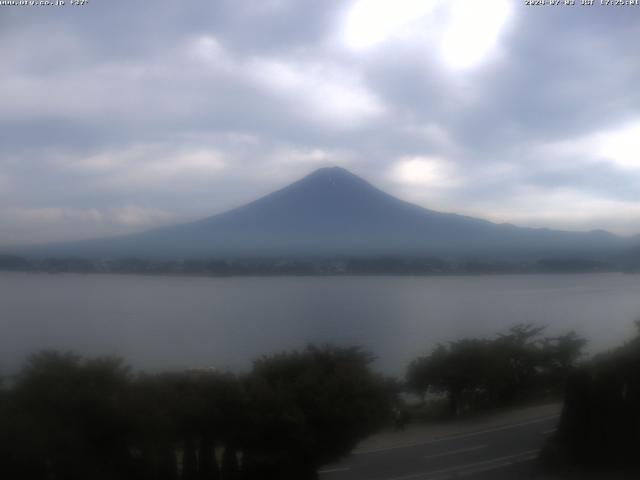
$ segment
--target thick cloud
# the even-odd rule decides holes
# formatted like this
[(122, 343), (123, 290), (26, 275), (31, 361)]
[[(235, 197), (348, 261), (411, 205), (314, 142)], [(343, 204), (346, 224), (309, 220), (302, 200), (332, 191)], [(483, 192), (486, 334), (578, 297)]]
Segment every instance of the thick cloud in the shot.
[(640, 89), (640, 60), (634, 46), (640, 34), (640, 7), (526, 7), (520, 1), (406, 0), (302, 1), (298, 0), (154, 2), (91, 0), (86, 6), (0, 6), (0, 73), (0, 245), (116, 234), (204, 216), (246, 202), (324, 165), (343, 165), (386, 190), (427, 207), (527, 225), (580, 229), (605, 228), (622, 233), (640, 233)]

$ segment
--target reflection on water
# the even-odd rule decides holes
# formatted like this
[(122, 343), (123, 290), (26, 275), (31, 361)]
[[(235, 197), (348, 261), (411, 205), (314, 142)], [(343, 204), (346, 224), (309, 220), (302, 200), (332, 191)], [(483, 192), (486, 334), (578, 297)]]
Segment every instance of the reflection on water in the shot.
[(359, 344), (378, 355), (377, 367), (387, 373), (401, 374), (408, 361), (437, 343), (465, 336), (490, 336), (516, 323), (535, 322), (548, 325), (550, 333), (561, 333), (572, 328), (589, 339), (591, 352), (617, 345), (634, 333), (633, 320), (640, 318), (640, 276), (616, 274), (435, 277), (322, 277), (212, 278), (100, 275), (1, 273), (0, 278), (0, 369), (4, 374), (16, 368), (25, 355), (42, 348), (70, 349), (87, 354), (118, 354), (136, 367), (147, 369), (216, 366), (220, 368), (245, 369), (257, 355), (299, 347), (311, 342), (332, 342), (342, 345)]

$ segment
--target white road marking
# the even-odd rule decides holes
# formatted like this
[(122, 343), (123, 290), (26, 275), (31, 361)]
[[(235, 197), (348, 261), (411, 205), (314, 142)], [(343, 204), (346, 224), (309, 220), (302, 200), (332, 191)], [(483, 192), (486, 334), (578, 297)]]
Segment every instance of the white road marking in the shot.
[(429, 459), (436, 458), (468, 452), (486, 448), (489, 446), (487, 445), (478, 445), (476, 446), (459, 449), (446, 452), (430, 455), (424, 457), (425, 459)]
[(363, 455), (382, 452), (430, 444), (463, 438), (466, 438), (493, 432), (502, 431), (546, 421), (559, 417), (559, 414), (554, 414), (533, 420), (482, 430), (467, 433), (445, 436), (431, 440), (405, 444), (382, 448), (358, 452), (358, 451), (352, 453), (352, 455)]
[(496, 458), (443, 469), (423, 472), (397, 477), (390, 478), (385, 480), (410, 480), (414, 479), (435, 480), (439, 480), (447, 478), (441, 475), (445, 475), (455, 473), (456, 476), (465, 476), (482, 472), (496, 469), (531, 460), (537, 455), (538, 450), (529, 450), (515, 454)]
[[(460, 478), (481, 473), (499, 469), (533, 460), (537, 457), (537, 451), (531, 451), (534, 452), (514, 459), (512, 458), (488, 465), (473, 467), (463, 471), (456, 471), (454, 474), (456, 478)], [(448, 476), (434, 477), (424, 480), (450, 480), (451, 475), (446, 475)]]
[(541, 432), (541, 435), (548, 435), (556, 432), (556, 428), (554, 428), (552, 429), (546, 430)]
[(316, 473), (321, 474), (335, 473), (349, 471), (350, 469), (350, 467), (344, 467), (340, 468), (336, 468), (321, 470)]

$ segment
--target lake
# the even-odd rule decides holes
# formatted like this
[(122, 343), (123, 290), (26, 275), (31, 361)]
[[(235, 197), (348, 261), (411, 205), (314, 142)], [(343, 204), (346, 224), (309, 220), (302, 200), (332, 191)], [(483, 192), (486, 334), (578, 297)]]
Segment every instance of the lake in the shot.
[(69, 349), (84, 354), (116, 354), (135, 367), (146, 370), (173, 369), (209, 366), (240, 371), (250, 368), (252, 358), (284, 349), (300, 348), (311, 342), (362, 346), (378, 356), (375, 367), (387, 374), (401, 375), (409, 361), (439, 343), (467, 336), (492, 336), (518, 323), (533, 322), (548, 325), (548, 334), (562, 333), (571, 329), (588, 338), (591, 352), (616, 346), (634, 333), (633, 320), (640, 318), (640, 275), (606, 274), (574, 275), (530, 275), (407, 277), (243, 277), (227, 278), (140, 276), (132, 275), (0, 273), (0, 373), (14, 372), (26, 355), (43, 348)]

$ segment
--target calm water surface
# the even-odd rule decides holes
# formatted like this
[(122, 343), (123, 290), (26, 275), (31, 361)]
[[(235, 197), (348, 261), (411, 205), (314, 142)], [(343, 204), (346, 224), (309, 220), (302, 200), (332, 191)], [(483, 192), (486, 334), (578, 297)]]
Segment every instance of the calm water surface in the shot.
[(249, 369), (252, 358), (275, 351), (302, 347), (309, 342), (331, 342), (343, 345), (359, 344), (379, 356), (376, 367), (388, 374), (401, 374), (410, 360), (440, 342), (467, 336), (490, 336), (520, 322), (535, 322), (548, 325), (549, 334), (573, 329), (588, 338), (592, 352), (616, 345), (634, 333), (633, 320), (640, 318), (640, 275), (607, 274), (585, 275), (528, 275), (437, 277), (324, 277), (210, 278), (108, 275), (0, 273), (0, 372), (11, 373), (29, 353), (45, 348), (69, 349), (86, 354), (117, 354), (138, 368), (150, 370), (206, 366), (237, 370)]

